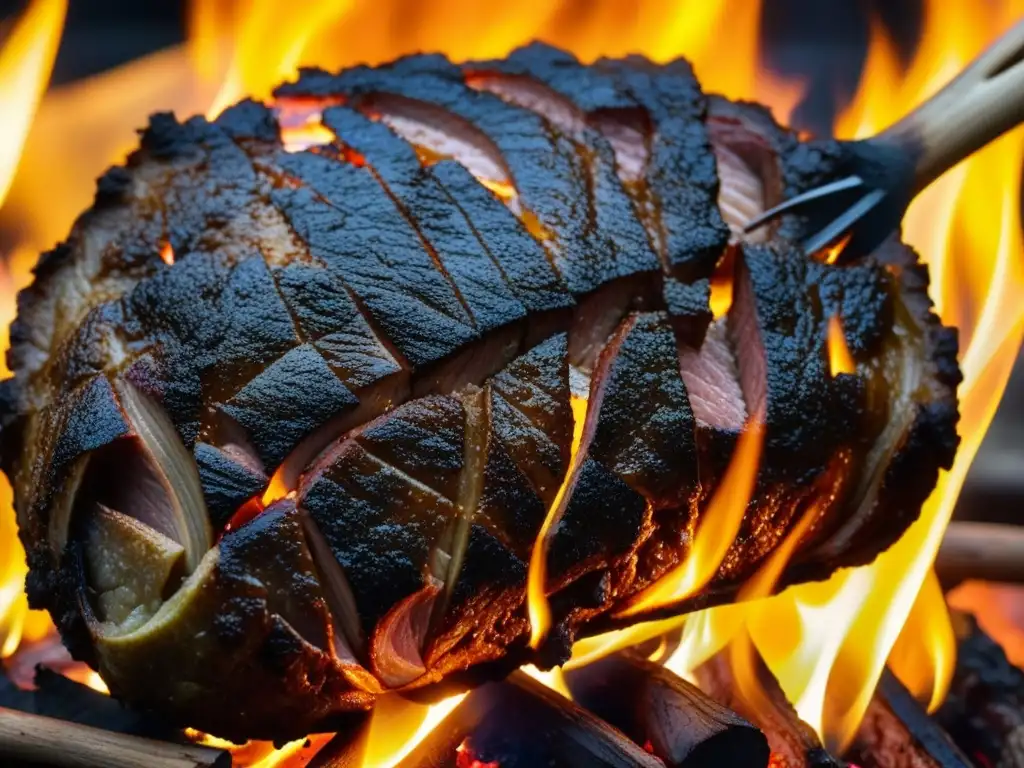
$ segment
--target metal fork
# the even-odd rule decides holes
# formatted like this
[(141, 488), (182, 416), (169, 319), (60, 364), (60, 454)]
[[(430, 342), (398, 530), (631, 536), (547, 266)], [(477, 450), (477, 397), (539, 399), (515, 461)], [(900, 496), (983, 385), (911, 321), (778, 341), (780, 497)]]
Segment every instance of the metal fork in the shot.
[(1020, 21), (982, 53), (945, 87), (889, 128), (872, 138), (848, 142), (849, 175), (786, 200), (748, 222), (744, 231), (750, 232), (788, 212), (799, 212), (806, 219), (805, 235), (797, 242), (805, 254), (813, 254), (838, 244), (838, 251), (829, 258), (834, 263), (848, 263), (869, 254), (898, 227), (910, 202), (944, 172), (1024, 120), (1024, 21)]

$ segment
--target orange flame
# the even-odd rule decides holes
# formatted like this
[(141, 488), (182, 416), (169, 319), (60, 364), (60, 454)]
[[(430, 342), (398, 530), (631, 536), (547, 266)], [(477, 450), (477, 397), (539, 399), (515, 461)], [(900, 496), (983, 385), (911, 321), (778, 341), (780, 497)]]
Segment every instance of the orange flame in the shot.
[[(931, 681), (932, 691), (917, 691), (934, 706), (944, 694), (954, 656), (945, 605), (928, 585), (930, 568), (967, 471), (996, 409), (1024, 334), (1024, 266), (1021, 259), (1019, 182), (1024, 152), (1024, 133), (1018, 129), (981, 151), (936, 182), (915, 201), (904, 221), (904, 237), (924, 255), (932, 271), (932, 295), (945, 322), (958, 324), (961, 330), (961, 364), (965, 379), (959, 390), (961, 446), (951, 471), (942, 473), (918, 520), (901, 539), (870, 566), (841, 572), (825, 583), (801, 585), (772, 600), (772, 623), (753, 633), (756, 644), (803, 718), (816, 727), (830, 747), (840, 749), (852, 739), (883, 668), (913, 611), (913, 625), (928, 627), (927, 633), (904, 631), (895, 663), (905, 680)], [(842, 135), (865, 136), (882, 129), (943, 84), (1024, 11), (1021, 2), (1000, 2), (983, 5), (932, 1), (927, 4), (922, 44), (907, 74), (902, 73), (889, 42), (876, 28), (860, 92), (838, 127)]]
[(66, 0), (35, 0), (18, 21), (8, 36), (0, 53), (0, 114), (4, 115), (0, 130), (0, 206), (9, 191), (20, 156), (37, 108), (47, 85), (54, 61), (67, 8)]
[(174, 264), (175, 258), (174, 250), (169, 241), (165, 241), (161, 247), (159, 254), (162, 261), (169, 266)]
[(856, 364), (848, 348), (841, 321), (837, 314), (829, 317), (827, 342), (829, 355), (831, 376), (835, 377), (841, 374), (850, 374), (856, 372)]
[(550, 631), (551, 615), (546, 591), (547, 577), (547, 552), (552, 528), (560, 518), (564, 504), (571, 490), (576, 473), (587, 409), (588, 400), (573, 395), (571, 401), (574, 423), (574, 430), (569, 465), (564, 479), (550, 507), (534, 544), (528, 569), (527, 592), (527, 603), (531, 629), (530, 647), (537, 649)]
[(748, 423), (737, 441), (732, 458), (700, 521), (690, 550), (682, 562), (641, 593), (618, 615), (626, 617), (650, 611), (682, 600), (694, 594), (709, 582), (715, 574), (736, 538), (754, 488), (763, 445), (764, 427), (763, 415), (757, 413)]
[(396, 695), (383, 697), (376, 702), (372, 715), (362, 762), (362, 768), (391, 768), (402, 761), (462, 700), (466, 694), (457, 694), (431, 705), (426, 705), (411, 701)]
[[(441, 49), (456, 59), (496, 57), (535, 37), (569, 49), (585, 60), (642, 51), (658, 62), (687, 55), (706, 91), (766, 102), (784, 122), (803, 91), (799, 84), (782, 82), (757, 60), (761, 4), (744, 0), (697, 0), (571, 3), (533, 0), (490, 6), (485, 14), (473, 0), (448, 0), (396, 19), (398, 3), (296, 0), (286, 8), (266, 0), (190, 3), (188, 47), (160, 52), (109, 73), (50, 92), (35, 110), (53, 59), (66, 3), (34, 0), (0, 51), (0, 203), (0, 228), (19, 237), (0, 274), (2, 349), (14, 310), (13, 292), (27, 283), (35, 255), (66, 234), (75, 215), (90, 203), (95, 178), (137, 141), (133, 130), (154, 110), (214, 114), (244, 94), (264, 98), (278, 81), (293, 78), (300, 63), (335, 69), (361, 62), (378, 63), (408, 52)], [(1020, 168), (1024, 155), (1024, 136), (1018, 130), (954, 169), (920, 196), (904, 220), (904, 236), (930, 261), (933, 297), (945, 322), (960, 325), (965, 382), (961, 388), (961, 452), (907, 535), (873, 564), (753, 602), (701, 612), (687, 619), (682, 644), (670, 663), (685, 672), (699, 656), (728, 644), (740, 679), (750, 679), (751, 642), (779, 679), (800, 713), (835, 747), (849, 741), (887, 657), (901, 678), (933, 705), (941, 698), (953, 658), (947, 614), (929, 569), (964, 477), (1001, 396), (1024, 331), (1024, 269), (1018, 221)], [(873, 29), (869, 57), (857, 96), (838, 122), (838, 136), (867, 136), (884, 128), (944, 83), (990, 40), (1024, 12), (1022, 0), (996, 0), (988, 4), (930, 0), (920, 47), (907, 72), (879, 27)], [(9, 486), (0, 482), (0, 641), (4, 655), (51, 630), (47, 616), (28, 611), (23, 592), (24, 556), (15, 534)], [(387, 703), (373, 718), (390, 754), (368, 755), (366, 765), (392, 765), (458, 702), (457, 698), (389, 716)], [(694, 591), (714, 575), (734, 532), (735, 514), (719, 520), (720, 542), (699, 530), (692, 553), (652, 605)], [(679, 626), (678, 618), (582, 641), (574, 651), (574, 664)], [(531, 560), (527, 597), (534, 644), (549, 630), (543, 544)], [(302, 763), (300, 746), (234, 748), (236, 765), (293, 766)], [(313, 118), (286, 135), (291, 150), (332, 140)], [(769, 594), (775, 578), (767, 564), (743, 594), (749, 598)], [(832, 372), (851, 372), (831, 356), (843, 340), (839, 319), (828, 325)], [(744, 486), (730, 468), (727, 485), (736, 507)], [(789, 555), (788, 539), (771, 565), (781, 569)], [(66, 141), (68, 120), (75, 120), (76, 142)], [(716, 309), (728, 306), (728, 295), (717, 292)], [(752, 482), (757, 458), (744, 461)], [(574, 401), (577, 433), (584, 421)], [(267, 497), (279, 495), (272, 481)]]

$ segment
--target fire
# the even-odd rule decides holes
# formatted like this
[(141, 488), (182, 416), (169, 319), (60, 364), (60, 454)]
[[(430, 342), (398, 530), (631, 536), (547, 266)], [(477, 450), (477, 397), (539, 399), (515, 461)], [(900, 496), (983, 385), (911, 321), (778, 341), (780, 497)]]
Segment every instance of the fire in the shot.
[(163, 262), (169, 266), (174, 265), (175, 257), (174, 251), (169, 241), (165, 241), (161, 247), (160, 252), (160, 257)]
[(701, 520), (688, 555), (681, 563), (634, 599), (619, 615), (630, 616), (680, 601), (692, 595), (708, 583), (717, 571), (735, 539), (754, 488), (763, 445), (764, 427), (763, 414), (758, 414), (749, 420), (737, 442), (732, 459)]
[(546, 590), (547, 567), (546, 563), (550, 533), (553, 527), (559, 520), (563, 510), (563, 504), (574, 483), (587, 411), (587, 400), (573, 395), (571, 401), (574, 423), (571, 454), (565, 477), (551, 505), (534, 544), (528, 569), (527, 601), (531, 630), (530, 646), (537, 649), (545, 638), (550, 629), (551, 617)]
[[(784, 122), (803, 94), (803, 86), (774, 76), (758, 57), (761, 4), (744, 0), (689, 0), (592, 3), (584, 9), (538, 0), (493, 5), (483, 14), (472, 0), (443, 0), (411, 13), (395, 1), (296, 0), (285, 8), (268, 0), (190, 3), (188, 45), (159, 52), (113, 71), (42, 95), (56, 51), (66, 2), (35, 0), (12, 28), (0, 52), (0, 234), (0, 252), (0, 351), (6, 348), (16, 290), (27, 284), (37, 254), (65, 236), (74, 217), (90, 204), (95, 178), (136, 143), (135, 129), (155, 110), (213, 115), (243, 96), (266, 98), (277, 81), (293, 78), (300, 64), (335, 69), (361, 62), (378, 63), (415, 50), (442, 50), (456, 59), (497, 57), (535, 37), (569, 49), (585, 60), (642, 51), (659, 62), (685, 54), (707, 91), (766, 102)], [(704, 611), (686, 618), (682, 641), (666, 663), (682, 673), (727, 645), (745, 696), (757, 697), (751, 664), (760, 653), (804, 718), (836, 748), (850, 741), (885, 662), (932, 707), (941, 701), (953, 662), (952, 632), (931, 564), (968, 468), (994, 413), (1024, 335), (1024, 265), (1018, 217), (1024, 134), (1018, 130), (962, 163), (919, 197), (904, 220), (904, 236), (930, 263), (933, 297), (944, 321), (961, 327), (961, 447), (954, 468), (943, 476), (914, 527), (873, 565), (840, 573), (827, 582), (805, 585), (768, 597), (811, 516), (809, 512), (743, 591), (747, 603)], [(928, 1), (920, 47), (908, 68), (876, 25), (859, 91), (835, 127), (841, 137), (865, 137), (884, 128), (947, 81), (985, 45), (1024, 13), (1024, 0)], [(714, 575), (731, 541), (757, 471), (763, 429), (757, 420), (740, 439), (731, 467), (693, 542), (692, 556), (624, 612), (628, 614), (690, 595)], [(24, 554), (16, 537), (10, 487), (0, 480), (0, 647), (3, 657), (53, 631), (46, 616), (28, 610), (23, 590)], [(429, 707), (386, 696), (374, 714), (365, 767), (393, 765), (462, 700), (458, 695)], [(529, 568), (528, 601), (533, 645), (538, 645), (551, 627), (545, 585), (546, 535), (558, 514), (551, 514)], [(579, 642), (571, 664), (582, 664), (620, 647), (676, 629), (683, 620), (674, 618)], [(279, 749), (260, 743), (231, 748), (236, 765), (293, 766), (304, 764), (308, 750), (299, 742)], [(313, 114), (286, 129), (290, 151), (333, 139)], [(832, 374), (854, 372), (839, 318), (830, 318), (828, 336)], [(728, 282), (716, 282), (716, 315), (729, 306)], [(578, 446), (586, 400), (573, 399)], [(272, 482), (262, 503), (279, 498), (289, 490)], [(168, 242), (160, 256), (170, 265), (175, 256)], [(76, 142), (66, 141), (70, 121), (74, 121)], [(0, 376), (8, 374), (0, 354)]]
[[(0, 133), (0, 207), (4, 203), (12, 184), (31, 125), (50, 76), (66, 11), (65, 0), (38, 0), (33, 2), (13, 27), (0, 50), (0, 114), (4, 115)], [(28, 611), (23, 585), (26, 569), (24, 554), (17, 536), (13, 514), (11, 489), (5, 477), (0, 482), (0, 657), (6, 658), (14, 653), (22, 639), (36, 640), (49, 631), (49, 621), (45, 614)], [(9, 341), (9, 325), (14, 317), (13, 293), (27, 283), (26, 273), (36, 257), (27, 249), (19, 249), (0, 264), (0, 291), (4, 293), (0, 311), (0, 345), (5, 351)], [(9, 376), (5, 355), (0, 355), (0, 377)]]
[(565, 680), (564, 674), (560, 668), (554, 668), (548, 671), (543, 671), (532, 665), (527, 665), (521, 669), (527, 674), (560, 694), (566, 698), (571, 700), (573, 698)]
[(396, 765), (459, 704), (466, 694), (456, 694), (431, 705), (425, 705), (397, 696), (386, 696), (379, 699), (375, 706), (366, 739), (366, 744), (361, 763), (362, 768), (391, 768)]
[(0, 206), (9, 191), (25, 140), (46, 87), (56, 54), (67, 6), (66, 0), (39, 0), (33, 2), (10, 33), (0, 54), (0, 111), (5, 117), (0, 131)]
[[(842, 748), (853, 737), (886, 660), (903, 632), (895, 667), (911, 685), (927, 679), (933, 689), (921, 693), (933, 706), (941, 701), (954, 657), (945, 604), (936, 594), (930, 568), (967, 471), (998, 405), (1024, 334), (1024, 271), (1019, 216), (1020, 167), (1024, 156), (1024, 134), (1019, 129), (981, 151), (929, 188), (916, 200), (904, 222), (904, 237), (926, 257), (932, 270), (932, 295), (944, 320), (961, 328), (961, 363), (965, 379), (959, 391), (961, 446), (952, 470), (943, 474), (917, 521), (901, 539), (870, 566), (839, 573), (826, 583), (799, 586), (772, 600), (773, 620), (763, 633), (753, 632), (757, 646), (802, 716), (822, 733), (829, 745)], [(1024, 13), (1024, 3), (1001, 2), (986, 5), (940, 2), (927, 2), (921, 48), (905, 75), (883, 33), (875, 29), (860, 93), (838, 124), (839, 135), (859, 137), (880, 131), (947, 81), (988, 43)], [(816, 673), (808, 676), (810, 661), (815, 660)]]
[(845, 335), (841, 321), (837, 314), (829, 317), (827, 341), (830, 363), (830, 372), (833, 377), (843, 374), (855, 373), (856, 365), (847, 345)]

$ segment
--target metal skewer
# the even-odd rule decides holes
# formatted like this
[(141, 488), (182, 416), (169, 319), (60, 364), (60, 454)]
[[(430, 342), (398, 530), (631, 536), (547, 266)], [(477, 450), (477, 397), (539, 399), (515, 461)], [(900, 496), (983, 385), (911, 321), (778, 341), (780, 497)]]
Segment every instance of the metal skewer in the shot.
[(879, 135), (848, 143), (850, 175), (802, 193), (762, 213), (744, 226), (749, 233), (786, 213), (800, 211), (808, 220), (806, 232), (798, 244), (806, 254), (813, 254), (849, 236), (834, 262), (847, 263), (870, 253), (896, 229), (912, 199), (936, 179), (978, 149), (1024, 121), (1024, 21), (1019, 22), (995, 42), (940, 91)]

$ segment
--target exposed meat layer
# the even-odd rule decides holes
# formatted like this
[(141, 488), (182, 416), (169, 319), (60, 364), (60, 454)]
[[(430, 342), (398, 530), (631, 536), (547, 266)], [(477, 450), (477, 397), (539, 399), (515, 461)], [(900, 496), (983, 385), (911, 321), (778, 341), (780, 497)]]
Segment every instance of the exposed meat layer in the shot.
[[(895, 240), (862, 265), (842, 269), (803, 259), (786, 244), (799, 222), (790, 218), (757, 243), (740, 235), (745, 219), (843, 162), (840, 144), (801, 144), (757, 107), (704, 98), (685, 61), (658, 66), (637, 57), (585, 66), (561, 51), (534, 44), (501, 61), (455, 65), (438, 56), (412, 56), (381, 68), (305, 72), (269, 105), (243, 101), (212, 122), (155, 115), (125, 167), (111, 170), (67, 242), (42, 259), (12, 332), (15, 378), (1, 385), (4, 467), (12, 474), (34, 605), (50, 609), (73, 653), (99, 667), (116, 696), (225, 736), (285, 738), (358, 722), (378, 694), (531, 661), (557, 663), (576, 637), (614, 625), (617, 609), (683, 559), (749, 414), (764, 414), (766, 446), (753, 501), (719, 572), (702, 592), (664, 614), (729, 600), (810, 504), (821, 511), (785, 578), (817, 578), (840, 566), (866, 562), (903, 531), (955, 449), (955, 336), (931, 314), (924, 272)], [(526, 573), (548, 520), (545, 562), (553, 625), (537, 653), (527, 650)], [(301, 105), (334, 139), (288, 152), (278, 116)], [(833, 378), (827, 365), (826, 324), (841, 316), (858, 372)], [(712, 322), (711, 279), (728, 246), (734, 269), (730, 310)], [(159, 258), (165, 243), (175, 250), (173, 266)]]

